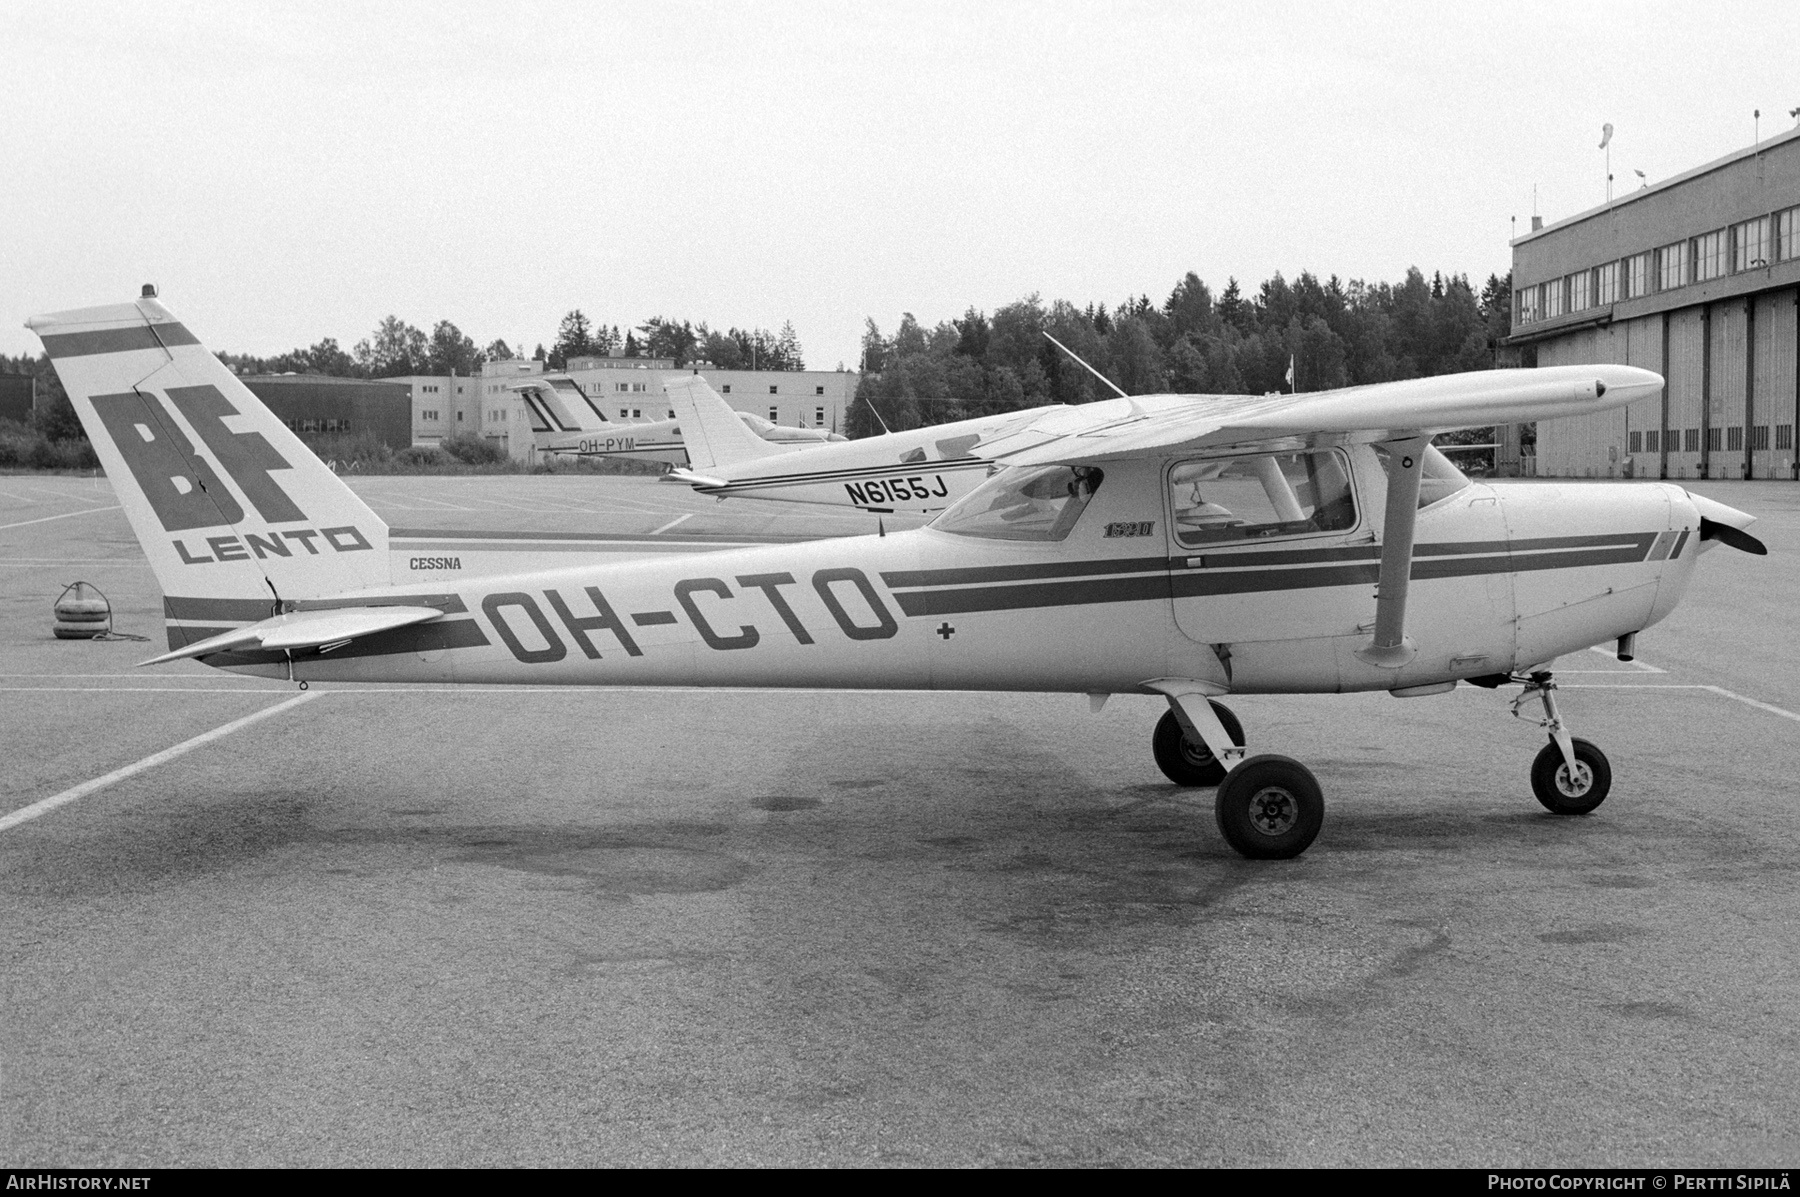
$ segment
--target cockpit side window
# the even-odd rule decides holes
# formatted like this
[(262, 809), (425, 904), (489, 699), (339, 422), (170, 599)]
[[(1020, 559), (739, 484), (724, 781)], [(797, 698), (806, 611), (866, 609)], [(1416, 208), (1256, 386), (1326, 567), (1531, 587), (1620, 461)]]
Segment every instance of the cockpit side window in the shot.
[(1169, 475), (1176, 541), (1184, 547), (1352, 529), (1357, 519), (1351, 484), (1342, 454), (1333, 451), (1304, 451), (1300, 452), (1182, 462)]
[(1104, 478), (1102, 470), (1088, 466), (1054, 465), (1038, 467), (1018, 467), (1002, 470), (943, 513), (931, 526), (936, 530), (960, 535), (1019, 541), (1060, 541), (1067, 537)]

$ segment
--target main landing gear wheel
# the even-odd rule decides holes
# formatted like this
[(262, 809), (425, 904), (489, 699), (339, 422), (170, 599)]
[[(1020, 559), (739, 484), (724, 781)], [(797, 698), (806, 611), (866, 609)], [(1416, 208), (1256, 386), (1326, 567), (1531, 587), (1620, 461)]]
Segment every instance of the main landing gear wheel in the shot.
[[(1203, 742), (1188, 739), (1173, 710), (1164, 713), (1153, 734), (1153, 754), (1157, 764), (1169, 779), (1179, 785), (1193, 787), (1215, 787), (1226, 777), (1226, 770)], [(1234, 745), (1243, 746), (1245, 740), (1241, 725), (1233, 712), (1218, 702), (1209, 703)]]
[(1571, 742), (1578, 769), (1573, 777), (1558, 745), (1553, 740), (1536, 756), (1531, 771), (1531, 782), (1535, 796), (1546, 809), (1556, 815), (1584, 815), (1596, 809), (1607, 798), (1611, 782), (1610, 765), (1604, 753), (1590, 741), (1575, 737)]
[(1300, 855), (1313, 841), (1322, 827), (1324, 807), (1321, 789), (1311, 772), (1295, 759), (1267, 753), (1242, 761), (1226, 776), (1216, 795), (1215, 812), (1220, 833), (1232, 848), (1250, 859), (1287, 859)]

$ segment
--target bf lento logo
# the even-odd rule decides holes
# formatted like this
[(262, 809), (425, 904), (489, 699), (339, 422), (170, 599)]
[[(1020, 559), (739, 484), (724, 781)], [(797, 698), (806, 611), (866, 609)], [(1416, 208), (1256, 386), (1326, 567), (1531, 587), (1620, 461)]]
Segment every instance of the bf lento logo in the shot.
[[(151, 391), (93, 396), (95, 410), (165, 530), (172, 533), (241, 524), (246, 516), (242, 506)], [(271, 476), (271, 471), (293, 467), (260, 432), (232, 432), (223, 418), (240, 414), (214, 386), (169, 387), (168, 399), (194, 429), (265, 523), (299, 523), (309, 519)], [(200, 553), (178, 538), (172, 543), (182, 561), (192, 564), (292, 555), (295, 544), (318, 556), (320, 540), (338, 553), (373, 548), (355, 526), (318, 529), (305, 528), (204, 538), (208, 553)]]

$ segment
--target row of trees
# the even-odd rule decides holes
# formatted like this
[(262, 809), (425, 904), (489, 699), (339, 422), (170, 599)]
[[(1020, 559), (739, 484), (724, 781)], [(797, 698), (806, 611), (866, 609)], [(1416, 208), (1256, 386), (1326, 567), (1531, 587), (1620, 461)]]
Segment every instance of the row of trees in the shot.
[(1278, 273), (1247, 297), (1233, 278), (1219, 295), (1190, 271), (1159, 306), (1144, 295), (1114, 307), (1026, 298), (987, 314), (970, 308), (962, 318), (927, 328), (908, 312), (890, 337), (868, 320), (862, 346), (862, 377), (847, 431), (855, 436), (990, 413), (1053, 403), (1082, 403), (1111, 396), (1112, 391), (1049, 342), (1046, 331), (1129, 393), (1259, 393), (1287, 390), (1291, 363), (1297, 389), (1315, 390), (1493, 367), (1500, 342), (1510, 331), (1510, 276), (1490, 276), (1478, 294), (1464, 275), (1426, 277), (1413, 267), (1399, 284), (1324, 281), (1306, 272), (1290, 283)]
[(609, 355), (620, 351), (625, 358), (672, 359), (677, 369), (702, 360), (719, 369), (751, 369), (781, 371), (805, 370), (802, 350), (791, 322), (785, 322), (778, 335), (763, 329), (730, 328), (723, 332), (714, 331), (704, 322), (697, 324), (654, 316), (636, 329), (642, 339), (627, 331), (621, 343), (619, 326), (591, 326), (579, 308), (565, 316), (547, 361), (554, 368), (562, 368), (570, 358), (588, 355)]
[[(450, 321), (437, 321), (429, 334), (391, 314), (382, 320), (371, 335), (346, 352), (333, 337), (271, 357), (220, 352), (219, 357), (239, 373), (308, 373), (365, 378), (476, 373), (483, 362), (527, 356), (523, 348), (498, 339), (482, 347)], [(697, 325), (654, 317), (622, 335), (619, 326), (593, 325), (579, 308), (565, 315), (550, 350), (540, 343), (530, 355), (554, 369), (564, 369), (569, 359), (580, 356), (672, 358), (679, 368), (701, 358), (726, 369), (803, 370), (802, 350), (790, 322), (777, 335), (765, 329), (714, 331), (704, 322)]]

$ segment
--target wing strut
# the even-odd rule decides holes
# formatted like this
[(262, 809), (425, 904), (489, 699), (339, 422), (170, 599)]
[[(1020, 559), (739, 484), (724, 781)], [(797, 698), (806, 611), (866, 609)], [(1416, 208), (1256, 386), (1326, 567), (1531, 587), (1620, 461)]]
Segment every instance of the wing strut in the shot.
[(1355, 654), (1359, 659), (1378, 667), (1396, 669), (1410, 663), (1418, 652), (1415, 643), (1405, 635), (1405, 615), (1425, 449), (1432, 439), (1427, 435), (1386, 442), (1390, 457), (1382, 546), (1377, 593), (1376, 623), (1373, 641)]

